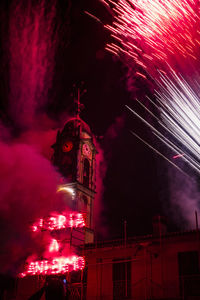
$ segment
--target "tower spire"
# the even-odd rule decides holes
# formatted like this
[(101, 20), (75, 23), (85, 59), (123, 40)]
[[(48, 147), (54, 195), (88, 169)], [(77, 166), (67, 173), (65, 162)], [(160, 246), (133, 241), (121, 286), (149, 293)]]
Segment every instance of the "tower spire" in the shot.
[(94, 136), (88, 124), (81, 119), (80, 114), (84, 106), (81, 102), (81, 98), (86, 91), (83, 87), (83, 85), (75, 86), (74, 84), (72, 98), (73, 96), (74, 115), (65, 125), (62, 131), (57, 136), (56, 142), (53, 146), (54, 151), (53, 160), (54, 165), (57, 166), (64, 179), (64, 184), (61, 185), (68, 191), (72, 188), (73, 194), (69, 197), (66, 200), (71, 209), (85, 214), (86, 218), (85, 238), (85, 242), (90, 243), (94, 241), (93, 212), (96, 183), (95, 185), (95, 164), (96, 150)]
[(75, 117), (78, 119), (80, 119), (80, 114), (83, 109), (84, 109), (84, 105), (80, 102), (80, 98), (87, 92), (87, 90), (83, 88), (83, 82), (82, 82), (80, 87), (75, 85), (73, 86), (74, 88), (73, 96), (74, 96), (75, 112)]

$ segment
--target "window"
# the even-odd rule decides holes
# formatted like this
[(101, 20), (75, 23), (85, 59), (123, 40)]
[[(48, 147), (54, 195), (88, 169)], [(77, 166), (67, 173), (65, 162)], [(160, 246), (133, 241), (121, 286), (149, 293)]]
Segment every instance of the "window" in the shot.
[(194, 275), (199, 273), (199, 267), (198, 256), (198, 252), (196, 251), (192, 251), (188, 252), (179, 252), (178, 255), (179, 274), (179, 276), (181, 276)]
[(86, 185), (84, 186), (89, 187), (89, 183), (90, 171), (90, 165), (89, 160), (85, 158), (84, 160), (83, 169), (83, 185)]
[(113, 260), (113, 300), (119, 300), (123, 299), (130, 298), (131, 294), (131, 262), (123, 259)]
[(179, 252), (178, 255), (179, 278), (180, 286), (180, 294), (183, 299), (187, 299), (189, 297), (200, 297), (200, 282), (199, 269), (199, 265), (198, 252), (196, 251), (191, 251), (189, 252)]
[(88, 198), (84, 195), (82, 197), (84, 205), (84, 211), (87, 211)]

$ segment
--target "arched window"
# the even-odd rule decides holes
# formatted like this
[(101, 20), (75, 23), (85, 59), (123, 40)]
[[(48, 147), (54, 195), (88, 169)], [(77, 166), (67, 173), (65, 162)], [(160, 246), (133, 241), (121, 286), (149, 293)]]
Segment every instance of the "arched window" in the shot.
[(90, 169), (90, 165), (89, 160), (85, 158), (84, 160), (83, 169), (83, 184), (87, 187), (89, 187)]

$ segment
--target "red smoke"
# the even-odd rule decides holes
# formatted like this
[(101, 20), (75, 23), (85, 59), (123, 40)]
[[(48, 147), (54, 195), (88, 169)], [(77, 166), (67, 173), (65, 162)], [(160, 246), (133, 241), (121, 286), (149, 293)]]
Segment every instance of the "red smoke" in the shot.
[(61, 199), (62, 195), (56, 192), (60, 176), (47, 158), (51, 158), (51, 145), (56, 141), (57, 125), (46, 117), (44, 112), (52, 82), (54, 67), (54, 61), (57, 39), (57, 29), (55, 25), (56, 9), (55, 0), (31, 1), (21, 0), (12, 2), (9, 7), (9, 28), (8, 43), (4, 43), (4, 49), (8, 56), (9, 62), (9, 107), (8, 112), (14, 123), (13, 128), (21, 131), (19, 137), (12, 137), (9, 131), (0, 125), (1, 132), (0, 137), (0, 232), (2, 253), (0, 259), (0, 273), (18, 273), (18, 267), (24, 263), (28, 256), (38, 252), (40, 240), (33, 240), (29, 229), (31, 222), (46, 215), (52, 211), (62, 212), (67, 208)]
[(31, 147), (24, 144), (7, 144), (0, 142), (0, 217), (1, 223), (0, 227), (1, 245), (2, 253), (0, 259), (1, 272), (14, 272), (18, 266), (17, 264), (23, 262), (35, 249), (37, 241), (31, 240), (31, 235), (29, 231), (29, 226), (30, 222), (44, 215), (53, 210), (64, 210), (64, 205), (60, 198), (60, 194), (56, 192), (59, 179), (59, 175), (54, 169), (50, 162), (44, 158)]
[(30, 145), (35, 149), (43, 156), (48, 159), (51, 160), (52, 155), (53, 153), (53, 149), (50, 147), (55, 143), (56, 139), (57, 129), (41, 129), (35, 130), (37, 129), (33, 129), (22, 133), (18, 139), (17, 137), (17, 142), (24, 143)]

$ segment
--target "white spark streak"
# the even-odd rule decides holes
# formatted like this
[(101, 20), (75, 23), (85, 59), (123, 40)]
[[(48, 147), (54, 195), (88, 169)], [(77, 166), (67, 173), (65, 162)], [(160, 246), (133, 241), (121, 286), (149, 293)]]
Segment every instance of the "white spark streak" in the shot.
[[(199, 169), (200, 169), (199, 159), (200, 155), (200, 100), (198, 96), (195, 92), (191, 87), (188, 82), (173, 72), (172, 75), (172, 80), (168, 77), (161, 74), (159, 86), (160, 92), (157, 92), (156, 95), (157, 99), (161, 105), (160, 108), (162, 123), (164, 125), (173, 133), (177, 140), (179, 142), (183, 145), (187, 152), (197, 164)], [(194, 84), (194, 88), (199, 90), (200, 87), (198, 83)]]
[(179, 76), (173, 71), (170, 78), (160, 73), (160, 77), (157, 82), (159, 89), (156, 93), (156, 98), (158, 105), (154, 103), (150, 98), (149, 100), (160, 112), (160, 117), (158, 118), (152, 111), (147, 108), (140, 102), (140, 104), (151, 116), (157, 120), (161, 126), (167, 133), (167, 137), (148, 122), (128, 106), (125, 106), (149, 128), (156, 137), (176, 154), (181, 153), (183, 154), (181, 159), (188, 163), (194, 170), (200, 173), (200, 99), (195, 91), (196, 89), (200, 90), (200, 86), (197, 82), (193, 83), (195, 89), (193, 89), (186, 80)]
[(151, 145), (146, 141), (136, 134), (135, 132), (131, 131), (131, 134), (138, 138), (141, 141), (147, 146), (160, 156), (166, 160), (176, 168), (182, 173), (187, 176), (188, 176), (185, 172), (174, 163), (171, 161), (164, 155), (154, 147)]
[[(127, 108), (139, 119), (148, 127), (150, 128), (153, 134), (169, 148), (175, 153), (181, 152), (185, 155), (181, 158), (185, 161), (194, 169), (199, 173), (200, 173), (200, 166), (193, 160), (191, 156), (190, 156), (181, 150), (183, 149), (180, 148), (174, 143), (167, 138), (159, 131), (153, 126), (138, 114), (128, 106), (126, 105)], [(140, 137), (135, 134), (134, 134), (136, 137), (142, 141), (153, 150), (159, 154), (160, 156), (164, 157), (164, 155), (162, 154), (156, 149), (148, 144)], [(165, 158), (168, 162), (169, 160), (172, 165), (176, 165), (167, 158), (165, 157)], [(165, 127), (164, 124), (163, 127)]]

